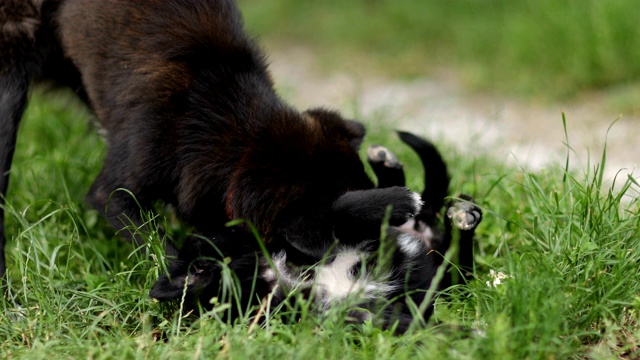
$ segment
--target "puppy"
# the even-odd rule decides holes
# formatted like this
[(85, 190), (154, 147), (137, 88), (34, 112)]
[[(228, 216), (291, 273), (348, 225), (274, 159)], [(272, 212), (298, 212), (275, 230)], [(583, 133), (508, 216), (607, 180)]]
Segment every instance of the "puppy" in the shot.
[[(231, 318), (261, 301), (269, 301), (272, 307), (292, 298), (297, 292), (312, 300), (320, 312), (339, 302), (354, 301), (358, 309), (349, 313), (353, 321), (358, 322), (370, 319), (384, 328), (394, 328), (397, 333), (405, 332), (415, 318), (410, 306), (423, 304), (428, 289), (432, 287), (436, 293), (452, 285), (452, 276), (448, 271), (436, 285), (432, 283), (450, 245), (455, 230), (459, 232), (459, 253), (457, 267), (463, 273), (458, 279), (468, 280), (473, 268), (473, 238), (475, 229), (482, 219), (482, 213), (469, 196), (459, 201), (450, 201), (446, 206), (446, 219), (442, 227), (439, 214), (448, 193), (449, 180), (445, 163), (435, 147), (427, 141), (409, 133), (400, 132), (401, 139), (418, 153), (425, 169), (424, 205), (416, 217), (399, 226), (389, 226), (383, 240), (373, 237), (352, 241), (342, 241), (330, 250), (322, 261), (315, 263), (292, 248), (269, 248), (269, 261), (263, 252), (252, 252), (250, 245), (229, 247), (230, 239), (239, 244), (248, 244), (255, 240), (250, 234), (231, 228), (226, 229), (213, 238), (193, 242), (181, 250), (178, 260), (172, 264), (167, 275), (162, 275), (150, 292), (151, 297), (164, 302), (184, 298), (187, 308), (191, 309), (199, 304), (206, 309), (212, 309), (211, 298), (219, 300), (229, 283), (222, 280), (225, 265), (236, 274), (235, 306), (231, 307), (228, 314)], [(368, 159), (378, 178), (379, 186), (405, 185), (402, 165), (390, 151), (376, 145), (368, 150)], [(340, 231), (340, 233), (361, 234), (357, 230), (370, 209), (363, 207), (360, 213), (335, 211), (338, 216), (335, 220), (336, 229), (353, 227), (350, 232)], [(376, 189), (350, 193), (351, 201), (357, 204), (368, 204)], [(433, 293), (420, 316), (426, 321), (433, 313)], [(343, 206), (344, 198), (334, 204), (334, 208)], [(375, 204), (371, 209), (377, 211)]]
[[(377, 236), (387, 205), (394, 206), (388, 223), (399, 226), (419, 210), (418, 198), (401, 186), (374, 190), (367, 197), (368, 218), (358, 218), (360, 234), (351, 234), (349, 229), (335, 226), (336, 213), (360, 211), (362, 204), (352, 204), (350, 192), (374, 188), (357, 153), (365, 133), (364, 126), (327, 109), (311, 109), (300, 113), (288, 105), (276, 94), (264, 55), (253, 40), (246, 35), (238, 8), (233, 0), (3, 0), (0, 4), (0, 278), (5, 272), (4, 250), (5, 238), (3, 206), (9, 180), (9, 172), (16, 141), (16, 135), (31, 83), (46, 80), (72, 89), (93, 111), (106, 136), (108, 148), (103, 167), (89, 190), (87, 201), (104, 216), (115, 229), (123, 229), (127, 225), (143, 226), (140, 212), (158, 201), (175, 206), (180, 217), (205, 237), (218, 238), (218, 232), (228, 220), (242, 219), (256, 227), (266, 243), (283, 248), (288, 247), (318, 261), (338, 238), (342, 242)], [(129, 238), (140, 247), (144, 242), (140, 236), (129, 234)], [(171, 258), (178, 253), (169, 241), (166, 251)]]

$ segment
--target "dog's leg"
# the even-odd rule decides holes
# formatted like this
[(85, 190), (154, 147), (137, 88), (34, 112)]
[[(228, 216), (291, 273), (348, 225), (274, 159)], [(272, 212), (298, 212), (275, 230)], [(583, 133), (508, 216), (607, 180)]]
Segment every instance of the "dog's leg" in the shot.
[[(147, 244), (137, 229), (141, 229), (144, 231), (145, 225), (141, 212), (150, 208), (150, 204), (147, 201), (144, 195), (139, 192), (136, 188), (123, 183), (112, 175), (117, 174), (122, 175), (117, 165), (114, 166), (113, 153), (110, 152), (105, 160), (103, 168), (91, 187), (87, 196), (87, 202), (94, 208), (109, 222), (112, 227), (120, 232), (123, 236), (134, 244), (138, 249), (143, 247)], [(165, 245), (166, 255), (171, 258), (176, 258), (179, 252), (171, 240), (166, 239)], [(132, 232), (127, 230), (128, 228), (136, 229)], [(160, 229), (162, 238), (164, 233)]]
[(4, 275), (6, 271), (5, 254), (4, 250), (6, 238), (5, 233), (5, 219), (4, 210), (5, 198), (8, 187), (11, 165), (15, 147), (18, 127), (26, 102), (29, 79), (28, 75), (20, 72), (13, 72), (8, 74), (0, 74), (0, 276), (5, 282)]
[(40, 73), (42, 65), (42, 57), (37, 54), (35, 34), (39, 24), (39, 10), (31, 2), (22, 0), (0, 1), (0, 166), (0, 277), (5, 284), (6, 263), (4, 250), (6, 242), (4, 204), (9, 182), (10, 169), (16, 143), (17, 130), (26, 104), (29, 85), (33, 78)]

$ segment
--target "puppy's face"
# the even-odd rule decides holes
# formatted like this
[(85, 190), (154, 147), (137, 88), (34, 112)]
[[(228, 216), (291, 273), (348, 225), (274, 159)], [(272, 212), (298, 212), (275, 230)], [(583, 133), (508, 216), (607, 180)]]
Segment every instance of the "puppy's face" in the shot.
[(219, 283), (222, 266), (223, 256), (219, 249), (215, 246), (214, 242), (223, 240), (215, 237), (208, 242), (208, 239), (196, 238), (189, 239), (179, 253), (178, 258), (171, 263), (167, 274), (162, 275), (154, 285), (150, 293), (151, 297), (160, 301), (169, 301), (179, 299), (184, 296), (192, 300), (197, 300), (202, 291), (213, 285)]
[(259, 271), (260, 258), (255, 250), (256, 241), (251, 235), (239, 228), (224, 228), (211, 238), (193, 237), (188, 240), (180, 251), (176, 260), (172, 261), (166, 274), (162, 275), (153, 286), (150, 293), (150, 297), (162, 301), (170, 301), (184, 298), (188, 309), (194, 307), (199, 303), (206, 309), (211, 309), (210, 300), (222, 293), (224, 288), (233, 288), (235, 292), (239, 288), (242, 293), (248, 293), (252, 288), (265, 294), (263, 280), (255, 284), (256, 275)]

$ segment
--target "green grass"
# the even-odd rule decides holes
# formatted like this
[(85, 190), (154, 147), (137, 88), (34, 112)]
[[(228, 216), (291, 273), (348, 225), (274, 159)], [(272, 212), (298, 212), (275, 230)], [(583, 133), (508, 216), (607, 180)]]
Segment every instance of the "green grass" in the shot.
[(245, 13), (247, 24), (253, 33), (270, 40), (309, 46), (330, 65), (356, 69), (369, 66), (382, 73), (407, 76), (428, 75), (442, 67), (455, 70), (472, 87), (551, 98), (576, 94), (583, 91), (627, 84), (636, 84), (640, 79), (640, 20), (636, 0), (483, 0), (421, 0), (311, 0), (305, 1), (287, 0), (254, 1), (244, 0), (241, 4)]
[[(361, 358), (427, 359), (458, 358), (468, 359), (633, 358), (640, 356), (638, 322), (640, 315), (640, 284), (637, 280), (640, 260), (640, 216), (637, 199), (622, 196), (639, 188), (631, 179), (619, 179), (615, 191), (603, 184), (599, 167), (591, 164), (582, 174), (565, 173), (562, 164), (534, 173), (504, 166), (486, 157), (464, 153), (440, 143), (454, 177), (452, 189), (474, 195), (484, 210), (485, 218), (478, 232), (476, 281), (454, 288), (448, 300), (439, 299), (435, 318), (440, 324), (397, 337), (367, 325), (357, 327), (344, 325), (340, 311), (334, 311), (321, 318), (303, 309), (300, 321), (286, 326), (274, 315), (263, 325), (253, 325), (250, 317), (234, 325), (223, 323), (215, 312), (201, 318), (179, 316), (176, 305), (157, 304), (148, 298), (148, 291), (161, 271), (162, 253), (153, 260), (135, 253), (94, 212), (83, 205), (82, 199), (98, 169), (105, 149), (86, 121), (87, 115), (65, 97), (49, 100), (37, 95), (29, 108), (21, 130), (7, 209), (9, 241), (8, 255), (12, 293), (23, 307), (19, 308), (9, 301), (0, 302), (0, 358), (38, 359), (81, 358), (255, 358), (338, 359)], [(373, 142), (387, 144), (405, 162), (411, 187), (421, 191), (421, 170), (415, 155), (384, 128), (372, 131), (365, 145)], [(486, 286), (491, 268), (511, 276), (495, 288)], [(174, 221), (161, 215), (152, 220), (171, 228)]]

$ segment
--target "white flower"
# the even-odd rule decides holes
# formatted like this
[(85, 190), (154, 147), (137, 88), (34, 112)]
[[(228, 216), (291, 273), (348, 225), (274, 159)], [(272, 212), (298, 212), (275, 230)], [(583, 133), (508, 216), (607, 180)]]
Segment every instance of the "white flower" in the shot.
[(489, 273), (490, 281), (487, 281), (486, 284), (489, 288), (490, 287), (496, 288), (497, 286), (502, 284), (502, 281), (508, 278), (511, 278), (511, 276), (507, 275), (502, 272), (495, 272), (492, 268)]

